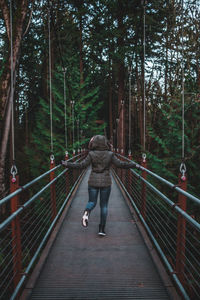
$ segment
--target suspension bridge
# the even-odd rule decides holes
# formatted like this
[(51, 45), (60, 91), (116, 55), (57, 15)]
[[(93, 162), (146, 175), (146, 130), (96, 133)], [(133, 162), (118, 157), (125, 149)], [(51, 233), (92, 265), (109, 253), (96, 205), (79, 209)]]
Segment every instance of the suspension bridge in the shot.
[[(112, 168), (113, 182), (107, 226), (107, 235), (104, 239), (97, 236), (97, 229), (99, 221), (98, 207), (91, 216), (90, 223), (87, 229), (81, 227), (81, 218), (87, 198), (87, 182), (88, 170), (63, 169), (61, 165), (55, 166), (55, 162), (51, 156), (50, 170), (23, 186), (19, 186), (18, 176), (14, 172), (11, 178), (11, 193), (0, 201), (0, 206), (4, 205), (10, 213), (1, 220), (0, 229), (0, 249), (1, 253), (0, 282), (0, 299), (121, 299), (200, 299), (200, 261), (199, 257), (200, 241), (200, 224), (187, 211), (186, 200), (200, 205), (200, 200), (186, 191), (186, 178), (184, 172), (180, 175), (179, 184), (173, 184), (149, 170), (148, 170), (144, 156), (140, 171), (118, 169)], [(87, 155), (87, 151), (81, 151), (69, 160), (80, 161)], [(130, 156), (126, 157), (116, 153), (117, 157), (123, 160), (131, 160)]]
[[(50, 159), (50, 169), (21, 187), (15, 164), (14, 114), (13, 99), (14, 90), (13, 75), (13, 48), (11, 35), (11, 101), (12, 105), (11, 126), (11, 132), (13, 163), (11, 170), (10, 185), (10, 193), (0, 200), (0, 206), (6, 213), (2, 215), (0, 223), (0, 300), (63, 299), (101, 300), (152, 299), (156, 300), (173, 299), (200, 299), (200, 224), (187, 207), (193, 205), (200, 206), (200, 199), (187, 192), (187, 185), (186, 168), (184, 162), (184, 74), (182, 70), (182, 160), (179, 177), (176, 182), (170, 182), (149, 170), (147, 165), (145, 144), (146, 140), (145, 49), (145, 2), (144, 0), (143, 25), (143, 54), (144, 58), (143, 91), (143, 154), (140, 171), (117, 169), (113, 166), (112, 170), (113, 184), (109, 205), (109, 212), (107, 226), (107, 236), (103, 238), (97, 237), (97, 229), (99, 221), (98, 207), (91, 215), (89, 227), (85, 229), (81, 227), (81, 218), (87, 199), (87, 179), (89, 170), (78, 170), (64, 169), (60, 164), (56, 165), (54, 155)], [(121, 101), (115, 138), (117, 147), (125, 150), (125, 114), (124, 101)], [(50, 13), (49, 9), (48, 20), (49, 54), (49, 77), (51, 152), (53, 154), (53, 132), (51, 77), (51, 42)], [(129, 121), (129, 139), (127, 144), (131, 147), (131, 69), (129, 71)], [(86, 156), (88, 151), (82, 150), (74, 153), (70, 159), (67, 153), (65, 159), (71, 161), (82, 161)], [(67, 150), (66, 98), (65, 81), (66, 68), (63, 67), (64, 87), (65, 133), (65, 145)], [(132, 160), (131, 153), (126, 157), (125, 151), (113, 150), (119, 159), (127, 161)], [(71, 102), (73, 125), (72, 135), (74, 144), (75, 137), (74, 118), (74, 101)], [(12, 5), (10, 5), (10, 30), (12, 36)]]

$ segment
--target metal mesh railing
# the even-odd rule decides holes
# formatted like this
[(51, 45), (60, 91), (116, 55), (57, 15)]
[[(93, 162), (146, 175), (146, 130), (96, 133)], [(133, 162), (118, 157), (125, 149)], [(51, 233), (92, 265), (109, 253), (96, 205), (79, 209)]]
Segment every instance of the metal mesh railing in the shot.
[[(75, 170), (63, 168), (60, 165), (55, 167), (53, 165), (52, 169), (25, 186), (16, 190), (10, 195), (0, 201), (0, 205), (6, 206), (6, 210), (11, 212), (1, 219), (0, 228), (0, 300), (14, 299), (19, 292), (29, 273), (33, 268), (40, 253), (47, 240), (52, 229), (67, 203), (70, 196), (84, 171)], [(84, 152), (73, 158), (79, 161), (85, 157)], [(49, 175), (51, 173), (51, 179), (49, 182)]]
[[(114, 173), (118, 178), (130, 199), (131, 202), (155, 245), (167, 268), (177, 285), (185, 299), (200, 299), (200, 225), (195, 218), (187, 213), (186, 200), (200, 205), (200, 200), (182, 189), (180, 181), (178, 185), (174, 185), (141, 166), (141, 171), (116, 169), (114, 166)], [(158, 180), (158, 185), (150, 183), (155, 181), (155, 179)], [(117, 156), (121, 159), (128, 160), (120, 155)], [(148, 180), (145, 179), (148, 174)]]

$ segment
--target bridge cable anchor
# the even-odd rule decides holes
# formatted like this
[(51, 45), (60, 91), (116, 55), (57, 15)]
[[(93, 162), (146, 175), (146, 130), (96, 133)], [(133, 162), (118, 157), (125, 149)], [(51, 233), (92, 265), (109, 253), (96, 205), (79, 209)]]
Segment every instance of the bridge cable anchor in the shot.
[(143, 162), (146, 162), (146, 153), (142, 153), (142, 156)]
[(51, 164), (53, 164), (55, 159), (55, 158), (53, 154), (51, 154), (50, 157)]
[(18, 173), (16, 165), (12, 165), (11, 170), (12, 180), (11, 178), (12, 183), (15, 183), (16, 181), (16, 174)]
[(186, 174), (186, 167), (185, 163), (182, 162), (180, 166), (180, 173), (182, 174), (181, 179), (183, 181), (187, 180), (186, 179), (185, 172)]

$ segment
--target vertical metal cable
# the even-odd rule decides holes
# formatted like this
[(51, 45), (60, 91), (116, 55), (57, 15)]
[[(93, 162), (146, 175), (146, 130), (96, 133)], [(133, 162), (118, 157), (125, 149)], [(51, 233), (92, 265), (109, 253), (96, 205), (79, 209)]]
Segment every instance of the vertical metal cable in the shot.
[(73, 109), (72, 113), (73, 123), (73, 147), (74, 149), (75, 135), (75, 126), (74, 113), (74, 102), (73, 104)]
[(75, 101), (71, 101), (72, 109), (72, 136), (73, 142), (72, 140), (73, 144), (73, 149), (74, 147), (74, 107)]
[(121, 149), (121, 153), (123, 156), (125, 152), (124, 145), (125, 145), (124, 140), (124, 100), (121, 100), (121, 126), (122, 138), (122, 142), (123, 148)]
[(65, 147), (67, 151), (67, 117), (66, 114), (67, 116), (67, 111), (66, 96), (66, 81), (65, 83), (66, 78), (65, 77), (66, 73), (66, 69), (65, 67), (63, 72), (64, 76), (64, 113), (65, 129)]
[(146, 41), (145, 30), (145, 21), (146, 9), (145, 4), (146, 6), (145, 0), (144, 0), (143, 7), (143, 40), (143, 72), (143, 150), (145, 153), (146, 149), (146, 104), (145, 85), (145, 52), (146, 50), (145, 46)]
[(80, 133), (79, 135), (80, 125), (79, 127), (80, 123), (80, 120), (78, 116), (77, 125), (77, 135), (78, 147), (79, 150), (79, 143), (80, 141), (79, 142), (80, 138)]
[(11, 84), (10, 101), (12, 102), (11, 105), (11, 122), (12, 140), (12, 155), (13, 163), (14, 165), (15, 157), (15, 140), (14, 123), (14, 92), (13, 81), (14, 83), (13, 76), (13, 34), (12, 21), (13, 23), (12, 16), (12, 0), (10, 0), (10, 41), (11, 53), (10, 51), (11, 57)]
[(49, 44), (49, 94), (50, 110), (50, 123), (51, 139), (51, 153), (53, 153), (53, 128), (52, 111), (52, 79), (51, 62), (51, 42), (50, 21), (50, 8), (48, 8), (48, 28)]
[(184, 94), (185, 91), (184, 86), (184, 76), (185, 78), (184, 71), (184, 49), (183, 32), (183, 9), (184, 1), (182, 0), (182, 15), (181, 32), (181, 45), (182, 49), (181, 53), (182, 57), (181, 65), (182, 73), (182, 160), (184, 160), (185, 154), (185, 141), (184, 137), (185, 133), (184, 118), (184, 101), (185, 103)]
[(130, 64), (129, 73), (129, 151), (131, 151), (131, 66)]

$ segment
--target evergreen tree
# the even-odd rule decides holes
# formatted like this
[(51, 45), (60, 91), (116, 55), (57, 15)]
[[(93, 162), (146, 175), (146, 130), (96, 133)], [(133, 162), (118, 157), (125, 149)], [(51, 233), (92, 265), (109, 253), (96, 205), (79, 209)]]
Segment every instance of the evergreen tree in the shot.
[[(151, 169), (162, 177), (174, 183), (177, 182), (177, 177), (179, 173), (179, 168), (182, 161), (182, 116), (181, 107), (178, 101), (174, 100), (171, 104), (163, 104), (159, 111), (159, 118), (153, 128), (149, 126), (148, 129), (148, 133), (152, 140), (150, 150), (148, 154), (148, 164)], [(200, 179), (199, 171), (196, 169), (196, 165), (200, 163), (198, 152), (199, 151), (198, 136), (200, 128), (200, 124), (199, 103), (194, 99), (188, 98), (185, 107), (185, 133), (184, 137), (185, 145), (185, 162), (187, 170), (189, 187), (189, 191), (197, 194), (200, 190), (197, 183)]]
[[(54, 141), (56, 150), (61, 157), (65, 149), (64, 136), (63, 69), (66, 67), (67, 124), (68, 142), (69, 150), (72, 151), (73, 136), (72, 107), (70, 102), (74, 100), (74, 147), (78, 148), (78, 141), (77, 126), (79, 126), (85, 139), (94, 134), (97, 126), (93, 120), (98, 119), (109, 121), (110, 130), (106, 128), (108, 137), (112, 137), (114, 128), (116, 133), (116, 122), (119, 112), (118, 102), (119, 80), (123, 81), (122, 87), (126, 110), (128, 111), (128, 66), (132, 64), (132, 129), (131, 148), (134, 154), (141, 152), (142, 136), (143, 100), (143, 74), (145, 70), (146, 102), (146, 115), (149, 133), (147, 129), (147, 149), (158, 158), (161, 153), (162, 158), (165, 154), (161, 143), (165, 140), (164, 129), (159, 129), (167, 123), (167, 114), (171, 115), (172, 111), (180, 113), (182, 70), (181, 72), (182, 58), (184, 67), (186, 108), (192, 105), (192, 110), (188, 108), (185, 115), (186, 127), (191, 128), (191, 155), (187, 155), (192, 163), (193, 159), (198, 151), (199, 140), (198, 125), (198, 100), (200, 71), (199, 64), (199, 8), (196, 1), (185, 2), (183, 9), (178, 1), (139, 1), (127, 0), (123, 1), (113, 0), (93, 1), (89, 0), (83, 1), (71, 0), (66, 2), (56, 0), (50, 8), (51, 20), (51, 34), (53, 87), (54, 129)], [(33, 13), (28, 32), (23, 36), (16, 75), (15, 99), (16, 107), (15, 117), (16, 141), (16, 154), (17, 166), (21, 176), (21, 182), (27, 179), (29, 172), (29, 166), (26, 162), (27, 158), (24, 154), (24, 146), (28, 149), (26, 153), (34, 152), (33, 140), (40, 142), (35, 128), (44, 128), (45, 150), (49, 159), (50, 148), (49, 142), (48, 57), (48, 2), (34, 1)], [(3, 10), (0, 14), (1, 39), (0, 46), (0, 54), (1, 64), (0, 75), (2, 79), (4, 67), (8, 67), (5, 62), (9, 54), (9, 41), (7, 37), (5, 23), (3, 19)], [(143, 65), (143, 6), (146, 2), (146, 46), (145, 65)], [(171, 168), (173, 163), (169, 160), (165, 168), (174, 174), (176, 166)], [(26, 28), (32, 7), (29, 2), (28, 14), (23, 27)], [(168, 139), (173, 141), (173, 134), (179, 136), (179, 132), (171, 130)], [(128, 112), (125, 113), (125, 127), (128, 134)], [(124, 76), (119, 76), (119, 66), (120, 62), (123, 67)], [(195, 96), (193, 101), (186, 97), (188, 93)], [(182, 23), (183, 31), (184, 52), (182, 50)], [(174, 125), (181, 122), (178, 116), (176, 122), (173, 118)], [(102, 102), (102, 106), (93, 105), (93, 101), (97, 103)], [(193, 167), (196, 175), (197, 169), (194, 162)], [(158, 135), (161, 140), (159, 144), (156, 140)], [(86, 118), (87, 114), (91, 114), (91, 118)], [(159, 161), (156, 168), (159, 172)], [(55, 145), (61, 141), (61, 146)], [(157, 154), (157, 147), (161, 152)], [(7, 157), (10, 157), (8, 148)], [(98, 108), (98, 113), (93, 108)], [(14, 5), (14, 11), (18, 8)], [(120, 17), (122, 22), (120, 27)]]
[[(99, 126), (96, 122), (98, 111), (102, 107), (102, 102), (98, 101), (98, 87), (94, 88), (90, 87), (90, 77), (86, 78), (85, 82), (80, 86), (79, 69), (74, 67), (71, 70), (66, 89), (67, 107), (66, 113), (67, 131), (67, 150), (65, 147), (65, 114), (63, 94), (63, 75), (62, 70), (59, 66), (57, 71), (54, 75), (54, 80), (52, 89), (54, 102), (52, 106), (53, 140), (53, 144), (55, 159), (59, 162), (64, 156), (66, 149), (71, 155), (73, 150), (74, 149), (79, 150), (83, 145), (86, 146), (91, 136), (98, 134), (103, 134), (104, 125)], [(47, 100), (40, 98), (36, 114), (35, 127), (31, 136), (31, 141), (29, 147), (27, 147), (26, 152), (28, 156), (31, 173), (33, 177), (34, 177), (40, 174), (42, 170), (46, 170), (49, 163), (49, 158), (51, 153), (50, 144), (51, 139), (50, 124), (50, 117), (49, 104)], [(74, 109), (74, 114), (71, 110)], [(72, 100), (74, 103), (72, 106)]]

